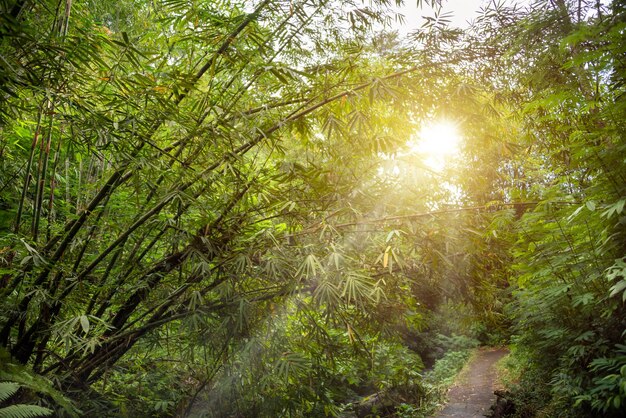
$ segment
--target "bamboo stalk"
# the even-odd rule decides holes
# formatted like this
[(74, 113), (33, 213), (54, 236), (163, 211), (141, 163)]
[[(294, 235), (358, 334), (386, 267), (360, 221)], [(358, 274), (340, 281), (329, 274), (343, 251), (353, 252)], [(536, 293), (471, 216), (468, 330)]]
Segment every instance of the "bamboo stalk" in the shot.
[[(68, 223), (69, 227), (63, 237), (53, 238), (47, 248), (61, 240), (50, 260), (35, 281), (35, 283), (43, 283), (54, 266), (61, 257), (67, 247), (82, 228), (88, 217), (105, 196), (110, 195), (125, 180), (132, 176), (131, 172), (124, 173), (130, 160), (127, 160), (127, 164), (113, 174), (86, 208), (81, 211), (77, 219)], [(340, 95), (331, 98), (319, 104), (290, 115), (275, 126), (234, 150), (236, 154), (243, 155), (259, 143), (265, 140), (267, 136), (280, 128), (284, 124), (304, 116), (331, 101), (344, 96)], [(125, 231), (126, 237), (119, 237), (109, 249), (109, 253), (118, 246), (140, 226), (157, 214), (170, 202), (172, 198), (166, 198), (142, 216), (132, 226), (130, 231)], [(207, 174), (213, 171), (231, 157), (223, 156), (208, 167), (197, 177), (175, 188), (175, 193), (184, 191), (199, 181)], [(130, 157), (135, 157), (146, 142), (142, 141), (135, 148)], [(98, 258), (96, 263), (90, 264), (91, 270), (108, 255), (106, 254)], [(125, 322), (125, 312), (121, 312), (120, 316), (116, 316), (117, 322)], [(150, 130), (153, 134), (162, 123), (156, 121)], [(179, 103), (188, 92), (187, 90), (176, 98), (175, 103)], [(22, 301), (21, 306), (28, 305), (30, 298), (26, 296)], [(220, 48), (218, 55), (225, 52)], [(201, 68), (199, 78), (204, 73)], [(232, 40), (232, 39), (227, 42), (226, 49)], [(365, 88), (368, 84), (360, 88)], [(85, 274), (89, 272), (84, 270)]]
[[(65, 236), (59, 248), (64, 251), (76, 234), (69, 233), (80, 228), (91, 212), (90, 208), (97, 206), (107, 193), (111, 193), (120, 185), (115, 183), (123, 177), (126, 179), (134, 174), (131, 172), (125, 173), (132, 159), (136, 157), (149, 140), (163, 124), (163, 120), (158, 119), (154, 122), (138, 145), (131, 152), (130, 159), (112, 174), (96, 196), (92, 200), (86, 209), (76, 214), (80, 216), (66, 225), (64, 230), (69, 232), (54, 237), (46, 246), (45, 250), (50, 251), (55, 244)], [(263, 8), (264, 9), (270, 1), (266, 0), (259, 5), (226, 39), (219, 48), (199, 71), (195, 74), (191, 84), (194, 86), (211, 67), (217, 58), (225, 53), (235, 39), (247, 26), (253, 22)], [(191, 87), (186, 87), (174, 100), (174, 106), (178, 106), (191, 90)], [(171, 94), (170, 99), (174, 98)]]
[(82, 178), (83, 166), (83, 162), (82, 157), (79, 163), (77, 174), (76, 196), (75, 213), (76, 215), (80, 215), (81, 213), (85, 213), (85, 211), (81, 211), (81, 196)]
[[(345, 91), (325, 99), (307, 108), (292, 113), (256, 137), (234, 149), (231, 153), (224, 155), (213, 163), (209, 165), (192, 179), (176, 187), (160, 202), (147, 211), (141, 216), (125, 231), (112, 243), (95, 258), (78, 276), (79, 279), (84, 277), (96, 268), (98, 264), (108, 256), (120, 243), (124, 241), (137, 229), (150, 219), (160, 213), (163, 208), (173, 201), (176, 195), (187, 190), (230, 159), (231, 154), (238, 155), (244, 155), (270, 135), (289, 123), (306, 116), (320, 108), (332, 102), (339, 100), (347, 94), (364, 89), (372, 85), (375, 81), (371, 81), (355, 87), (349, 91)], [(391, 74), (382, 79), (389, 79), (399, 77), (408, 73), (417, 71), (420, 67), (415, 67)]]
[(50, 240), (51, 230), (51, 226), (54, 219), (54, 195), (56, 187), (56, 176), (57, 172), (58, 164), (60, 157), (61, 139), (59, 139), (55, 153), (52, 171), (49, 182), (50, 191), (48, 205), (48, 213), (46, 231), (46, 240)]
[[(108, 308), (111, 306), (113, 297), (134, 271), (141, 261), (147, 254), (153, 246), (157, 244), (159, 240), (166, 231), (168, 229), (162, 229), (151, 241), (141, 254), (135, 259), (129, 255), (129, 259), (134, 261), (131, 263), (127, 263), (128, 267), (123, 273), (119, 275), (115, 283), (102, 299), (102, 302), (94, 315), (98, 317), (102, 317)], [(94, 295), (94, 297), (99, 296), (99, 291)]]
[(43, 104), (39, 109), (37, 122), (35, 132), (33, 139), (29, 156), (28, 162), (26, 166), (24, 177), (24, 182), (16, 216), (14, 230), (15, 234), (19, 234), (21, 219), (22, 215), (27, 192), (28, 190), (31, 177), (31, 169), (34, 157), (35, 151), (37, 147), (39, 139), (42, 118), (43, 110)]
[(49, 120), (48, 131), (46, 137), (46, 141), (41, 141), (41, 146), (39, 162), (40, 171), (38, 171), (37, 188), (33, 217), (32, 236), (34, 242), (37, 242), (39, 230), (39, 227), (45, 189), (45, 185), (51, 144), (54, 119), (54, 104), (50, 101), (48, 102), (49, 116), (50, 116)]
[[(186, 310), (180, 311), (172, 313), (168, 316), (151, 318), (147, 323), (138, 329), (129, 331), (105, 343), (87, 360), (82, 364), (76, 363), (72, 365), (73, 372), (72, 376), (76, 382), (93, 382), (97, 380), (101, 374), (139, 341), (141, 337), (148, 332), (175, 320), (182, 319), (197, 311)], [(249, 299), (250, 302), (259, 302), (271, 300), (275, 298), (286, 296), (293, 293), (292, 287), (277, 287), (276, 291)], [(239, 300), (222, 303), (211, 303), (204, 307), (203, 311), (208, 312), (218, 312), (229, 307), (234, 306), (240, 302)]]
[[(35, 182), (34, 186), (35, 188), (35, 197), (33, 201), (33, 213), (31, 221), (31, 233), (34, 238), (36, 238), (36, 235), (35, 229), (37, 221), (37, 208), (39, 203), (40, 197), (39, 195), (40, 191), (40, 184), (42, 181), (41, 174), (43, 155), (44, 154), (45, 140), (42, 140), (39, 144), (39, 149), (37, 166)], [(36, 243), (36, 239), (32, 239), (35, 241)]]

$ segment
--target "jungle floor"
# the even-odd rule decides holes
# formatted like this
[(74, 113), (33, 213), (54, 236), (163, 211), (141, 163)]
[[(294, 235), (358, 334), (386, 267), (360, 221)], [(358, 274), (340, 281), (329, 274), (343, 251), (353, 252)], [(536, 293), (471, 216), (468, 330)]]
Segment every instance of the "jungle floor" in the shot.
[(490, 408), (495, 400), (494, 390), (498, 389), (497, 384), (497, 373), (495, 365), (501, 358), (508, 354), (508, 350), (501, 348), (484, 348), (479, 350), (476, 356), (461, 373), (457, 381), (450, 389), (448, 395), (448, 404), (433, 418), (444, 418), (451, 417), (460, 418), (483, 417), (490, 412)]

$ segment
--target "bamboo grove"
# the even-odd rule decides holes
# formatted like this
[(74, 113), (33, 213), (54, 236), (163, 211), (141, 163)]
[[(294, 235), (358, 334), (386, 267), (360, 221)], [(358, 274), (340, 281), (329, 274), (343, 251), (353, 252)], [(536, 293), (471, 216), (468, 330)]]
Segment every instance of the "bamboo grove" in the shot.
[[(268, 0), (51, 1), (1, 0), (0, 5), (0, 309), (0, 407), (7, 403), (37, 416), (165, 416), (339, 416), (358, 409), (358, 398), (376, 390), (393, 394), (409, 415), (390, 407), (395, 416), (424, 416), (417, 406), (433, 395), (421, 371), (444, 349), (466, 338), (482, 343), (508, 343), (523, 370), (514, 392), (519, 401), (518, 416), (620, 416), (626, 401), (626, 282), (624, 208), (626, 200), (624, 75), (626, 11), (622, 2), (535, 0), (522, 7), (495, 1), (484, 5), (468, 29), (453, 28), (437, 1), (417, 1), (428, 19), (407, 37), (391, 30), (405, 20), (397, 8), (402, 1)], [(461, 158), (441, 172), (427, 168), (422, 157), (407, 150), (410, 137), (430, 120), (444, 117), (456, 121), (464, 132)]]

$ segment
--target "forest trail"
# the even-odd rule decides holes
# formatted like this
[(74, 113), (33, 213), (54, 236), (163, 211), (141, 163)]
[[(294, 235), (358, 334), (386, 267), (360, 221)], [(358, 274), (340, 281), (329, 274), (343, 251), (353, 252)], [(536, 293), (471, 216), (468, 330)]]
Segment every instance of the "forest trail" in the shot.
[(434, 416), (434, 418), (441, 418), (452, 417), (459, 418), (482, 417), (489, 412), (491, 406), (495, 400), (494, 389), (495, 391), (496, 372), (495, 365), (498, 360), (508, 354), (508, 350), (501, 348), (484, 348), (479, 350), (476, 357), (472, 360), (467, 369), (462, 372), (457, 382), (449, 391), (449, 400), (444, 409)]

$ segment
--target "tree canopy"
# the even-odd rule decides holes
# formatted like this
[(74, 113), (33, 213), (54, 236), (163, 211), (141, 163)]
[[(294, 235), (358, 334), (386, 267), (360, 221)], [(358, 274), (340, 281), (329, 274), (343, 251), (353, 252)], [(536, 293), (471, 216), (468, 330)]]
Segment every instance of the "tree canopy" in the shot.
[[(419, 407), (435, 390), (424, 373), (444, 351), (471, 344), (510, 344), (522, 370), (518, 416), (621, 416), (626, 400), (626, 229), (625, 6), (622, 1), (536, 0), (524, 5), (488, 1), (466, 29), (452, 27), (438, 0), (416, 2), (426, 16), (422, 26), (405, 36), (393, 30), (405, 20), (397, 8), (403, 1), (267, 0), (50, 1), (0, 0), (0, 251), (0, 416), (216, 416), (337, 416), (358, 410), (361, 397), (380, 390), (393, 393), (401, 406), (384, 407), (397, 416), (424, 416)], [(442, 166), (429, 165), (427, 152), (415, 145), (423, 128), (439, 123), (454, 125), (462, 139)]]

